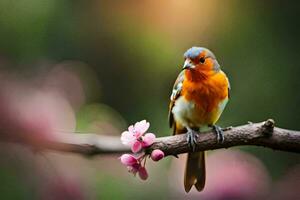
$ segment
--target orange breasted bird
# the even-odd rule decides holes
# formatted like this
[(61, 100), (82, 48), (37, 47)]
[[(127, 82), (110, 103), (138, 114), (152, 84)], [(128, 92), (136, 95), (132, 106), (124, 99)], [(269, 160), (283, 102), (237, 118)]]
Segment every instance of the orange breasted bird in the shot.
[(196, 147), (196, 140), (199, 132), (209, 129), (213, 129), (217, 135), (218, 142), (222, 142), (224, 138), (222, 130), (220, 127), (215, 125), (223, 111), (229, 99), (230, 83), (225, 73), (220, 68), (220, 66), (214, 54), (208, 49), (201, 47), (193, 47), (184, 52), (184, 59), (185, 59), (182, 72), (178, 76), (174, 84), (169, 107), (169, 123), (171, 128), (173, 125), (174, 134), (180, 134), (187, 133), (187, 141), (193, 152), (188, 154), (184, 178), (184, 187), (186, 192), (189, 192), (193, 184), (198, 191), (202, 191), (204, 187), (206, 178), (205, 171), (205, 152), (194, 152)]

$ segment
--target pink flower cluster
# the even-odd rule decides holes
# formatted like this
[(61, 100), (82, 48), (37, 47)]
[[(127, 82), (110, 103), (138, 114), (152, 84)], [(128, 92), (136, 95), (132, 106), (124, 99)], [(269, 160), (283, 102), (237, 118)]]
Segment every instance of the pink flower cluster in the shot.
[[(150, 123), (145, 120), (141, 120), (143, 121), (138, 122), (133, 125), (129, 126), (128, 131), (124, 131), (121, 136), (121, 140), (123, 144), (129, 146), (134, 154), (135, 155), (128, 154), (124, 154), (120, 157), (121, 163), (125, 165), (130, 173), (133, 173), (135, 176), (138, 172), (139, 177), (143, 180), (146, 180), (148, 177), (148, 173), (145, 167), (146, 161), (147, 156), (143, 150), (153, 144), (156, 137), (154, 133), (146, 133), (150, 126)], [(159, 161), (164, 157), (164, 153), (160, 150), (157, 149), (152, 151), (151, 156), (152, 161)]]
[(128, 131), (124, 131), (121, 136), (121, 140), (124, 145), (126, 145), (130, 146), (133, 153), (136, 153), (140, 151), (141, 149), (149, 146), (152, 145), (155, 139), (155, 135), (152, 133), (145, 133), (148, 129), (150, 127), (150, 123), (145, 120), (138, 122), (134, 125), (129, 126)]
[(146, 180), (148, 178), (148, 174), (146, 169), (144, 165), (143, 167), (142, 164), (143, 156), (139, 157), (136, 157), (130, 154), (123, 154), (120, 158), (122, 164), (123, 164), (128, 167), (127, 168), (129, 172), (134, 174), (135, 176), (137, 172), (142, 180)]

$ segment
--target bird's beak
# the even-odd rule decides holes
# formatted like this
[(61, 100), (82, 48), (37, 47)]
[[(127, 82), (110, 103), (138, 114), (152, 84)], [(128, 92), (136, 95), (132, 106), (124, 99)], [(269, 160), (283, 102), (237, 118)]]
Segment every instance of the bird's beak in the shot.
[(194, 68), (194, 65), (190, 59), (186, 59), (183, 66), (183, 69), (189, 69)]

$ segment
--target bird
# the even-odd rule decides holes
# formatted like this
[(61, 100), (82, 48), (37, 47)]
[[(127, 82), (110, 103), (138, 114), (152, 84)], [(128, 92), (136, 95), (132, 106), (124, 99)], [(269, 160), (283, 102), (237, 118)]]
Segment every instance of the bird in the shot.
[(202, 47), (193, 47), (184, 52), (184, 63), (182, 69), (175, 82), (173, 88), (170, 98), (169, 111), (169, 124), (172, 129), (173, 126), (173, 135), (182, 134), (187, 133), (187, 141), (192, 151), (188, 153), (184, 177), (184, 188), (187, 193), (190, 191), (193, 185), (199, 192), (204, 189), (206, 176), (205, 161), (205, 152), (195, 152), (198, 133), (208, 130), (213, 130), (216, 134), (218, 143), (223, 142), (224, 138), (224, 135), (221, 127), (217, 126), (216, 123), (221, 115), (229, 99), (230, 94), (230, 85), (229, 80), (226, 75), (222, 70), (214, 54), (209, 49)]

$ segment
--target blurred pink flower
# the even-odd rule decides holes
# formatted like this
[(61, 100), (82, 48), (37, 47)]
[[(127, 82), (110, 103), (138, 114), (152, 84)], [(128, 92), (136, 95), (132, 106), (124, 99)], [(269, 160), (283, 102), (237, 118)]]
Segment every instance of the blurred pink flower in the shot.
[(11, 141), (18, 141), (22, 143), (29, 144), (35, 147), (42, 148), (48, 140), (54, 140), (64, 135), (56, 130), (68, 130), (73, 131), (76, 126), (76, 120), (74, 111), (69, 101), (60, 93), (53, 89), (52, 90), (41, 87), (34, 87), (31, 82), (15, 80), (15, 79), (5, 75), (0, 81), (1, 88), (0, 89), (0, 118), (1, 136), (0, 140)]
[(137, 153), (135, 152), (139, 152), (142, 148), (152, 145), (156, 137), (155, 136), (153, 133), (145, 133), (148, 129), (150, 125), (150, 123), (145, 120), (143, 120), (141, 121), (134, 124), (136, 125), (133, 125), (129, 126), (128, 131), (124, 131), (121, 136), (121, 140), (124, 145), (127, 145), (131, 147), (132, 152)]
[(164, 152), (158, 149), (154, 149), (156, 150), (153, 150), (151, 154), (151, 158), (153, 161), (157, 161), (161, 160), (164, 156)]
[[(194, 188), (190, 191), (188, 199), (216, 200), (233, 199), (245, 200), (256, 199), (268, 199), (266, 196), (270, 190), (270, 182), (271, 180), (267, 170), (261, 161), (251, 154), (246, 152), (235, 149), (229, 149), (225, 150), (218, 150), (208, 154), (206, 161), (206, 181), (204, 190), (200, 193)], [(177, 174), (184, 171), (185, 157), (181, 156), (173, 162), (170, 176), (170, 183), (171, 191), (178, 191), (174, 193), (174, 197), (180, 199), (185, 199), (187, 195), (183, 188), (182, 181), (183, 174)]]

